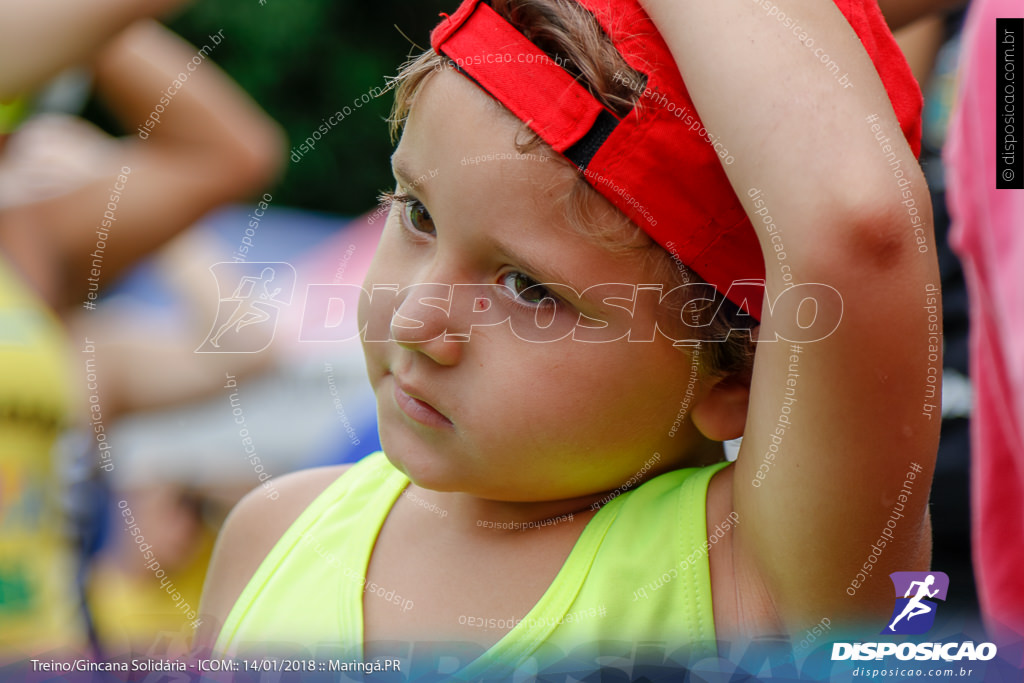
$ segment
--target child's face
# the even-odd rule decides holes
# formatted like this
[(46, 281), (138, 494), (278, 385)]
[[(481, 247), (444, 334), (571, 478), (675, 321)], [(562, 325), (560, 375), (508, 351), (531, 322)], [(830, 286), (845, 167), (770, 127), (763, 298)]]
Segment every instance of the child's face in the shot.
[[(387, 306), (362, 307), (359, 320), (380, 331), (402, 317), (423, 322), (418, 330), (391, 328), (395, 342), (363, 342), (370, 379), (376, 392), (382, 445), (389, 458), (418, 485), (439, 490), (461, 491), (492, 500), (539, 501), (572, 498), (614, 489), (649, 462), (654, 474), (678, 466), (697, 437), (687, 415), (674, 429), (691, 377), (691, 357), (658, 333), (653, 342), (588, 343), (568, 338), (546, 343), (524, 341), (508, 324), (474, 328), (467, 341), (446, 340), (442, 334), (468, 333), (468, 309), (447, 314), (404, 293), (396, 300), (394, 317)], [(399, 191), (421, 202), (392, 209), (365, 286), (469, 283), (504, 284), (519, 292), (535, 282), (568, 284), (578, 292), (602, 283), (649, 284), (642, 248), (629, 255), (616, 254), (570, 229), (559, 201), (575, 181), (575, 171), (535, 150), (529, 159), (516, 158), (515, 139), (522, 136), (521, 124), (497, 108), (465, 78), (450, 72), (435, 73), (420, 91), (394, 159)], [(508, 315), (517, 330), (535, 329), (534, 317), (572, 326), (581, 314), (624, 327), (622, 311), (593, 298), (574, 298), (537, 309), (495, 291), (490, 300), (500, 319)], [(638, 303), (630, 326), (645, 330), (654, 329), (657, 296)], [(612, 210), (597, 196), (590, 201), (598, 213)], [(701, 398), (703, 381), (692, 387), (695, 402)]]

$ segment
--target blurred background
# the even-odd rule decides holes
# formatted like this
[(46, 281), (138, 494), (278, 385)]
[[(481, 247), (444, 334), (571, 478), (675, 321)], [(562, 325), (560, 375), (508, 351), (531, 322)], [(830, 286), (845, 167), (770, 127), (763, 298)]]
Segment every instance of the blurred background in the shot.
[[(160, 1), (152, 11), (182, 42), (108, 0), (111, 11), (92, 44), (69, 48), (65, 64), (45, 64), (0, 84), (0, 426), (0, 662), (76, 647), (111, 654), (179, 655), (187, 652), (214, 538), (228, 511), (247, 490), (273, 498), (273, 478), (304, 467), (353, 461), (377, 449), (375, 409), (357, 340), (338, 341), (351, 322), (332, 327), (334, 308), (302, 313), (310, 284), (360, 284), (384, 222), (373, 213), (379, 191), (391, 188), (388, 92), (374, 99), (405, 59), (425, 46), (440, 11), (454, 12), (456, 0), (247, 0), (243, 3)], [(934, 194), (946, 305), (943, 445), (933, 501), (937, 569), (949, 573), (957, 589), (949, 600), (961, 614), (977, 614), (970, 557), (968, 490), (970, 383), (967, 377), (967, 302), (959, 261), (947, 248), (941, 151), (955, 95), (960, 8), (945, 9), (901, 29), (901, 41), (927, 95), (924, 164)], [(0, 44), (36, 30), (35, 47), (71, 41), (75, 21), (57, 0), (39, 3), (53, 13), (40, 23), (10, 0), (0, 0)], [(152, 110), (180, 71), (205, 49), (205, 56), (150, 128)], [(11, 53), (0, 53), (0, 78), (17, 72)], [(313, 149), (299, 148), (319, 130)], [(53, 27), (68, 22), (67, 37)]]
[[(317, 0), (265, 0), (265, 5), (253, 0), (241, 8), (233, 3), (196, 2), (169, 25), (192, 43), (201, 45), (208, 34), (223, 27), (227, 40), (217, 50), (215, 59), (284, 129), (292, 146), (297, 146), (321, 124), (321, 120), (372, 89), (385, 87), (386, 78), (395, 74), (397, 66), (409, 55), (420, 52), (412, 45), (429, 46), (429, 32), (437, 22), (439, 12), (452, 10), (458, 3), (442, 0), (360, 2)], [(384, 96), (365, 106), (299, 164), (292, 164), (273, 196), (284, 205), (356, 216), (372, 206), (380, 190), (393, 184), (389, 162), (392, 147), (386, 125), (381, 124), (390, 107), (391, 97)]]

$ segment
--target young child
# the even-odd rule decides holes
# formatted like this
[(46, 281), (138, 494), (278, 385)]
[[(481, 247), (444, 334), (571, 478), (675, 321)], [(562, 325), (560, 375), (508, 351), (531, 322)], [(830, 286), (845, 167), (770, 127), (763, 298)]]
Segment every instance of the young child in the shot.
[[(239, 504), (223, 530), (206, 585), (200, 643), (225, 656), (298, 644), (319, 655), (340, 653), (362, 660), (409, 655), (410, 643), (450, 642), (463, 678), (500, 678), (523, 666), (594, 670), (600, 655), (628, 656), (635, 641), (714, 656), (714, 641), (800, 631), (817, 623), (864, 623), (877, 634), (893, 607), (891, 571), (926, 569), (930, 550), (926, 504), (938, 433), (925, 393), (941, 363), (928, 318), (938, 283), (925, 185), (914, 158), (920, 95), (872, 0), (681, 2), (672, 0), (468, 0), (432, 34), (433, 49), (407, 66), (399, 77), (395, 120), (403, 135), (392, 160), (397, 187), (360, 310), (369, 375), (376, 392), (383, 450), (352, 467), (298, 472), (278, 482), (279, 501), (252, 494)], [(744, 436), (736, 464), (726, 464), (721, 443)]]

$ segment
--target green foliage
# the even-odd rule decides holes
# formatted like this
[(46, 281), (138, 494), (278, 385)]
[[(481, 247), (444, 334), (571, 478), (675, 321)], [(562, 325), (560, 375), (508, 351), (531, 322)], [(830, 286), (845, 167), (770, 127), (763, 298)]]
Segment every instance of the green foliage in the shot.
[(379, 190), (392, 187), (389, 159), (392, 149), (385, 120), (392, 101), (390, 92), (358, 109), (351, 103), (384, 84), (410, 54), (420, 52), (408, 40), (426, 48), (430, 30), (437, 23), (439, 11), (453, 12), (458, 0), (262, 0), (238, 0), (231, 2), (199, 1), (169, 25), (197, 47), (210, 42), (208, 36), (223, 28), (224, 42), (211, 54), (215, 62), (223, 68), (285, 129), (294, 150), (328, 118), (348, 105), (354, 112), (321, 137), (315, 148), (295, 163), (289, 158), (283, 182), (273, 191), (275, 202), (317, 210), (356, 214), (372, 208)]

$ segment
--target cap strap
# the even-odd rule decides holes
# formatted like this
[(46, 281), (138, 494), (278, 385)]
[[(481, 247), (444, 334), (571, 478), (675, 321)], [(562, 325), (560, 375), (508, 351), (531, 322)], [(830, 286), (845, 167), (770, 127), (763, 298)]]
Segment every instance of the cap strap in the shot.
[(458, 68), (499, 101), (557, 152), (566, 156), (578, 166), (585, 167), (619, 121), (565, 70), (484, 2), (466, 4), (453, 16), (442, 22), (432, 34), (432, 44), (436, 52), (452, 59)]

